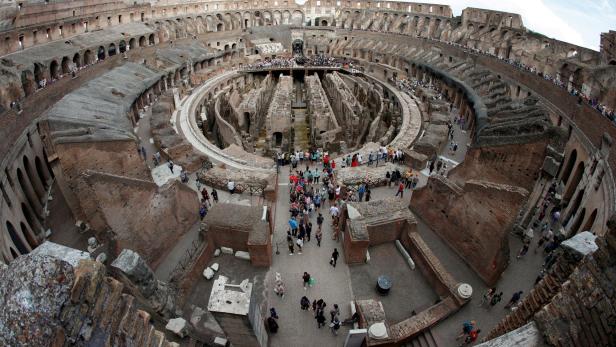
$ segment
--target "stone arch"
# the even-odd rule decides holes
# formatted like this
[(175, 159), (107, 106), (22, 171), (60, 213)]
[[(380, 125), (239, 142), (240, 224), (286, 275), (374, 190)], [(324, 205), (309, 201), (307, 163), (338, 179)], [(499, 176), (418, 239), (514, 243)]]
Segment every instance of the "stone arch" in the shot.
[(99, 46), (98, 50), (97, 55), (98, 60), (104, 60), (106, 57), (106, 51), (104, 47), (105, 46)]
[(153, 33), (149, 35), (149, 40), (148, 38), (149, 45), (154, 45), (155, 43), (155, 36)]
[(82, 66), (81, 59), (81, 57), (79, 53), (75, 53), (73, 57), (72, 61), (74, 65), (74, 66), (78, 68)]
[(141, 36), (139, 39), (138, 44), (139, 42), (139, 47), (143, 47), (146, 46), (146, 40), (145, 36)]
[(31, 250), (38, 246), (38, 243), (34, 237), (32, 233), (26, 226), (23, 222), (20, 222), (20, 226), (22, 234), (26, 240)]
[(44, 170), (44, 168), (40, 158), (37, 155), (35, 158), (35, 168), (39, 177), (39, 178), (46, 189), (48, 185), (47, 181), (49, 180), (48, 176)]
[(291, 16), (291, 24), (295, 25), (300, 26), (303, 24), (304, 20), (304, 13), (298, 10), (294, 10)]
[(272, 139), (274, 146), (279, 147), (283, 146), (282, 145), (282, 142), (283, 136), (281, 132), (274, 132), (272, 135)]
[(26, 174), (30, 182), (30, 184), (39, 200), (42, 200), (45, 195), (45, 189), (43, 185), (43, 181), (40, 181), (37, 176), (35, 176), (34, 172), (31, 167), (28, 157), (25, 154), (22, 159), (22, 160)]
[(565, 186), (573, 170), (575, 164), (577, 160), (577, 151), (578, 150), (574, 149), (573, 150), (570, 154), (565, 168), (562, 174), (562, 176), (561, 180)]
[(568, 201), (572, 196), (580, 182), (584, 172), (585, 168), (585, 163), (582, 161), (580, 161), (575, 170), (570, 182), (567, 183), (566, 188), (567, 186), (565, 193), (563, 197), (563, 200)]
[(591, 213), (583, 227), (580, 231), (580, 232), (585, 231), (591, 231), (591, 230), (594, 225), (596, 219), (597, 213), (597, 209), (595, 208)]
[(34, 74), (32, 72), (28, 70), (24, 70), (23, 72), (22, 70), (22, 87), (26, 96), (33, 94), (36, 90), (37, 86), (34, 78)]
[(287, 10), (284, 10), (282, 14), (282, 24), (290, 24), (291, 22), (291, 12)]
[(117, 53), (116, 51), (116, 47), (115, 43), (111, 43), (108, 47), (108, 55), (109, 57), (113, 56)]
[(35, 63), (34, 66), (34, 79), (38, 86), (39, 82), (45, 78), (44, 73), (44, 65), (43, 65), (39, 63)]
[(576, 234), (582, 231), (583, 230), (580, 230), (583, 221), (585, 217), (586, 211), (585, 207), (584, 209), (583, 207), (578, 217), (575, 221), (570, 230), (571, 233)]
[[(18, 232), (14, 227), (8, 220), (6, 223), (6, 227), (9, 235), (13, 244), (17, 249), (20, 254), (25, 254), (29, 253), (29, 249), (28, 249), (23, 241), (20, 237)], [(12, 254), (15, 258), (19, 255), (16, 254)]]
[(65, 56), (62, 60), (61, 63), (61, 68), (62, 74), (68, 74), (70, 70), (70, 60), (69, 58)]
[(84, 62), (83, 60), (84, 65), (88, 65), (93, 63), (92, 56), (92, 54), (90, 50), (86, 50), (84, 53)]
[(132, 49), (136, 48), (137, 44), (137, 39), (135, 38), (131, 38), (129, 41), (127, 49), (129, 50)]
[[(568, 223), (573, 219), (574, 219), (578, 211), (582, 201), (584, 194), (585, 190), (581, 189), (577, 194), (572, 204), (569, 205), (569, 209), (567, 212), (566, 218), (563, 223), (563, 226), (567, 226)], [(572, 231), (570, 232), (575, 232), (576, 229), (572, 228), (568, 230)]]
[(57, 79), (59, 76), (59, 65), (57, 61), (55, 60), (53, 60), (50, 64), (50, 69), (49, 67), (50, 73), (50, 75), (52, 79)]
[(17, 168), (17, 176), (20, 187), (30, 206), (34, 208), (38, 207), (39, 205), (38, 201), (36, 201), (36, 197), (35, 194), (31, 188), (26, 181), (22, 171), (20, 168)]
[(216, 31), (219, 32), (223, 31), (224, 30), (224, 26), (223, 23), (218, 23), (216, 26)]

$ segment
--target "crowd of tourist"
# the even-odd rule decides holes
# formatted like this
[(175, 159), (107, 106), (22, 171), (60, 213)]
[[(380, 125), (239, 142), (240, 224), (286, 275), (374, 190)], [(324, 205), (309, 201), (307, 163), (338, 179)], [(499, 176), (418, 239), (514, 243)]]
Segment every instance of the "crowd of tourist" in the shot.
[(346, 68), (359, 71), (360, 69), (356, 68), (353, 63), (346, 59), (336, 58), (321, 54), (306, 58), (308, 57), (303, 57), (299, 60), (298, 57), (288, 57), (266, 58), (265, 60), (245, 65), (242, 68), (246, 70), (265, 70), (273, 68), (313, 67), (323, 67), (342, 68)]

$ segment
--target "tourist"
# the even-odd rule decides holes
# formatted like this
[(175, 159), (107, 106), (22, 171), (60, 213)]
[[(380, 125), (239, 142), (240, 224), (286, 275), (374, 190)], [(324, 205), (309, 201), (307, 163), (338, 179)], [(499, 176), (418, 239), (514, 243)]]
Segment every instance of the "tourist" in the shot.
[(371, 195), (371, 191), (369, 187), (367, 185), (365, 195), (365, 201), (368, 202), (370, 201)]
[(518, 260), (524, 256), (528, 251), (530, 244), (530, 239), (526, 237), (525, 236), (523, 243), (523, 245), (518, 254), (517, 257)]
[(147, 157), (146, 150), (142, 145), (141, 149), (141, 153), (143, 157), (144, 160), (147, 160)]
[(311, 222), (308, 222), (305, 229), (306, 229), (306, 242), (309, 242), (311, 240), (312, 224)]
[(170, 160), (169, 159), (168, 166), (172, 174), (174, 173), (173, 169), (174, 167), (174, 163)]
[(267, 327), (270, 333), (275, 334), (276, 334), (279, 328), (279, 327), (274, 317), (270, 316), (267, 320)]
[(331, 264), (335, 269), (337, 261), (339, 254), (336, 248), (334, 248), (334, 250), (331, 256), (330, 262), (330, 266)]
[(200, 219), (203, 220), (207, 213), (207, 209), (205, 205), (205, 203), (203, 203), (200, 207), (199, 211)]
[(403, 197), (404, 188), (405, 186), (403, 182), (402, 182), (400, 182), (398, 188), (398, 190), (395, 196), (396, 198), (399, 194), (402, 199)]
[(152, 155), (152, 159), (154, 163), (154, 166), (158, 166), (159, 164), (159, 162), (156, 156), (154, 155)]
[(202, 198), (207, 205), (211, 206), (211, 204), (209, 200), (209, 195), (206, 188), (204, 187), (201, 192)]
[(317, 246), (320, 247), (321, 245), (322, 236), (322, 232), (320, 226), (318, 228), (315, 236), (317, 241)]
[(362, 183), (359, 187), (358, 189), (358, 193), (359, 201), (361, 202), (363, 199), (365, 193), (366, 187), (366, 185)]
[(337, 319), (340, 314), (340, 311), (338, 305), (336, 304), (334, 304), (333, 308), (330, 312), (330, 322), (333, 322), (336, 317)]
[(497, 305), (502, 299), (503, 292), (498, 293), (500, 294), (495, 294), (492, 298), (490, 302), (490, 305), (493, 306)]
[(276, 319), (279, 319), (279, 317), (275, 308), (271, 307), (273, 308), (270, 308), (270, 316)]
[(296, 241), (296, 243), (298, 247), (298, 254), (302, 255), (302, 249), (304, 242), (302, 238), (298, 237)]
[(476, 329), (469, 332), (461, 346), (464, 346), (469, 345), (476, 341), (481, 330), (480, 329)]
[(519, 291), (515, 293), (514, 293), (511, 298), (507, 305), (506, 304), (505, 309), (508, 309), (516, 305), (520, 299), (523, 292), (524, 291)]
[(456, 338), (456, 340), (458, 340), (464, 337), (470, 333), (475, 327), (476, 325), (476, 321), (472, 320), (471, 321), (467, 321), (463, 323), (463, 327), (462, 331)]
[(218, 196), (217, 192), (213, 187), (212, 191), (211, 196), (212, 194), (213, 201), (216, 203), (218, 203)]
[(284, 283), (283, 283), (281, 278), (280, 273), (276, 273), (276, 279), (274, 288), (274, 292), (279, 296), (282, 298), (284, 298), (285, 290)]
[(546, 228), (543, 230), (541, 238), (538, 241), (537, 246), (535, 249), (535, 253), (537, 253), (537, 251), (545, 242), (549, 243), (553, 241), (554, 235), (554, 234), (551, 228)]
[(489, 288), (486, 292), (482, 297), (479, 307), (481, 307), (485, 305), (490, 303), (492, 298), (496, 293), (496, 288)]
[(333, 334), (336, 335), (337, 335), (338, 331), (340, 327), (340, 322), (337, 316), (336, 316), (332, 322), (330, 323), (330, 327)]
[(315, 318), (317, 321), (317, 325), (319, 329), (323, 326), (325, 325), (326, 319), (323, 312), (323, 309), (319, 308), (318, 310), (317, 308), (317, 313), (315, 317)]
[(302, 275), (304, 289), (306, 290), (311, 278), (310, 274), (306, 272), (304, 272), (303, 277)]
[(300, 306), (301, 310), (308, 310), (310, 306), (310, 302), (308, 298), (305, 296), (303, 296), (300, 301)]
[(293, 255), (294, 253), (294, 243), (293, 238), (289, 235), (287, 235), (287, 242), (289, 250), (289, 255)]
[(333, 224), (336, 225), (338, 224), (338, 220), (339, 214), (340, 212), (338, 207), (334, 204), (330, 207), (330, 216), (331, 214)]
[(235, 182), (231, 180), (230, 179), (227, 183), (227, 188), (230, 194), (234, 194), (235, 190)]
[(294, 219), (296, 218), (291, 217), (288, 222), (289, 226), (290, 226), (291, 234), (294, 236), (296, 236), (298, 231), (298, 222)]

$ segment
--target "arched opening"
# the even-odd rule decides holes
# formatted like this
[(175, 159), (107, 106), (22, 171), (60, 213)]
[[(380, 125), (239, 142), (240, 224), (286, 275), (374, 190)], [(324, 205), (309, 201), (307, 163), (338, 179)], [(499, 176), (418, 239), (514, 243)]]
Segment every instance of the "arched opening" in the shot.
[(27, 229), (26, 225), (22, 222), (20, 222), (20, 225), (22, 233), (26, 239), (27, 242), (31, 249), (33, 249), (37, 247), (38, 246), (38, 242), (33, 237), (32, 233)]
[(55, 60), (51, 62), (50, 67), (50, 75), (52, 79), (57, 79), (59, 75), (59, 66), (57, 62)]
[(235, 43), (233, 43), (231, 47), (231, 48), (235, 50), (237, 48), (237, 44)]
[(29, 189), (27, 188), (31, 188), (26, 182), (24, 178), (23, 174), (20, 168), (18, 168), (17, 171), (17, 175), (18, 181), (23, 192), (26, 198), (26, 199), (33, 208), (34, 208), (39, 205), (38, 204), (35, 197), (33, 192)]
[(84, 53), (84, 65), (89, 65), (93, 63), (92, 58), (92, 54), (90, 50), (86, 50)]
[(22, 85), (26, 96), (33, 94), (36, 90), (36, 83), (34, 80), (34, 75), (31, 71), (25, 70), (22, 73)]
[(272, 134), (274, 135), (273, 136), (274, 144), (276, 147), (280, 147), (282, 144), (282, 133), (280, 132), (276, 132)]
[(10, 247), (10, 251), (13, 258), (14, 259), (15, 259), (19, 256), (18, 255), (16, 251), (13, 247)]
[(61, 62), (62, 74), (68, 74), (70, 69), (69, 63), (70, 61), (68, 57), (63, 57), (62, 61)]
[(155, 43), (155, 38), (154, 34), (150, 34), (149, 37), (149, 45), (154, 45)]
[(106, 58), (106, 54), (105, 49), (103, 46), (100, 46), (97, 54), (98, 60), (104, 60)]
[(320, 26), (328, 26), (328, 22), (326, 20), (322, 20), (320, 24)]
[(36, 81), (37, 85), (40, 85), (40, 81), (44, 79), (44, 75), (42, 67), (41, 67), (42, 65), (38, 63), (35, 63), (34, 66), (34, 73), (35, 83)]
[(585, 208), (583, 208), (580, 213), (579, 217), (576, 220), (574, 224), (570, 230), (572, 234), (576, 234), (582, 231), (583, 230), (579, 230), (583, 221), (585, 217)]
[(616, 60), (612, 60), (607, 64), (610, 65), (616, 65)]
[(583, 161), (578, 164), (578, 165), (575, 170), (574, 174), (571, 180), (566, 186), (567, 187), (564, 195), (563, 200), (568, 201), (572, 196), (581, 180), (585, 167), (584, 163)]
[(128, 45), (127, 50), (133, 49), (137, 47), (137, 40), (135, 38), (131, 38), (129, 41)]
[(568, 160), (564, 172), (563, 170), (562, 181), (564, 185), (566, 185), (569, 178), (574, 167), (574, 165), (577, 159), (577, 151), (575, 148), (571, 153)]
[(22, 159), (24, 167), (25, 170), (31, 185), (35, 193), (39, 200), (39, 201), (42, 200), (45, 193), (42, 181), (39, 181), (31, 169), (30, 163), (27, 157), (24, 155)]
[(44, 171), (40, 158), (37, 156), (35, 159), (35, 167), (40, 180), (43, 182), (44, 187), (47, 188), (47, 177), (44, 172)]
[(109, 45), (108, 52), (108, 56), (110, 56), (110, 57), (115, 55), (116, 53), (116, 47), (114, 43), (112, 43)]
[(224, 47), (224, 51), (229, 51), (230, 47), (227, 43)]
[[(578, 192), (574, 201), (571, 205), (565, 220), (563, 224), (563, 226), (567, 226), (568, 223), (574, 218), (577, 213), (581, 203), (584, 193), (584, 189), (583, 189)], [(576, 230), (572, 228), (571, 227), (570, 231), (574, 232)]]
[(75, 55), (73, 57), (73, 62), (74, 66), (78, 68), (82, 66), (79, 53), (75, 53)]
[(144, 47), (146, 44), (146, 40), (145, 36), (141, 36), (139, 39), (139, 47)]
[(223, 25), (222, 23), (218, 23), (216, 27), (217, 30), (215, 31), (221, 32), (219, 31), (223, 31)]
[(245, 131), (248, 133), (250, 130), (251, 121), (250, 120), (250, 113), (248, 112), (244, 112), (244, 121)]
[(596, 219), (597, 213), (597, 209), (594, 209), (590, 215), (586, 223), (582, 229), (579, 231), (591, 231), (591, 230), (594, 225)]
[(127, 49), (126, 44), (127, 43), (123, 40), (122, 39), (119, 43), (119, 52), (121, 53), (125, 53)]
[[(10, 222), (6, 221), (6, 227), (8, 231), (10, 237), (13, 243), (17, 248), (18, 252), (21, 254), (25, 254), (29, 253), (28, 249), (22, 241), (17, 232), (17, 231)], [(15, 258), (19, 255), (16, 254), (12, 254)]]

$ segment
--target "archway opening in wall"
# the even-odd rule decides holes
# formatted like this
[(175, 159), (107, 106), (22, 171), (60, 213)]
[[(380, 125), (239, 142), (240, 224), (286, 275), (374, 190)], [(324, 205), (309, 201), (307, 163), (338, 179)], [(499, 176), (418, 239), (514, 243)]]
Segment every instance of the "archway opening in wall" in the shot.
[(20, 222), (20, 225), (22, 233), (26, 239), (31, 249), (33, 249), (37, 247), (38, 245), (37, 241), (34, 239), (31, 233), (23, 222)]
[(43, 185), (46, 189), (48, 186), (48, 184), (45, 177), (46, 177), (44, 173), (42, 164), (40, 159), (37, 155), (35, 158), (35, 167), (40, 180), (43, 182)]
[(328, 22), (326, 20), (322, 20), (320, 24), (320, 26), (328, 26)]
[(586, 223), (583, 228), (578, 231), (580, 232), (587, 231), (591, 231), (592, 228), (596, 219), (597, 213), (597, 209), (594, 209), (590, 215)]
[(104, 60), (106, 58), (106, 54), (105, 49), (103, 46), (99, 46), (97, 54), (98, 60)]
[(73, 57), (73, 62), (74, 66), (78, 68), (82, 66), (79, 53), (76, 53)]
[(18, 182), (19, 182), (21, 190), (22, 190), (26, 198), (30, 205), (31, 206), (36, 206), (34, 199), (33, 201), (30, 193), (29, 195), (27, 188), (28, 186), (25, 181), (24, 176), (20, 168), (18, 168), (17, 171)]
[[(584, 189), (581, 189), (576, 196), (574, 202), (569, 206), (571, 206), (565, 220), (563, 224), (566, 227), (572, 220), (576, 222), (578, 228), (579, 226), (578, 222), (577, 224), (578, 219), (575, 219), (576, 215), (581, 204), (584, 193)], [(574, 233), (578, 229), (573, 227), (569, 229), (569, 231)]]
[(276, 132), (272, 134), (274, 135), (273, 136), (274, 144), (276, 147), (280, 147), (282, 144), (282, 133), (280, 132)]
[[(18, 234), (16, 230), (11, 223), (7, 221), (6, 223), (6, 227), (8, 231), (10, 237), (13, 243), (17, 248), (18, 252), (21, 254), (25, 254), (29, 253), (28, 249), (23, 243)], [(18, 256), (15, 254), (12, 255), (16, 258)]]
[(155, 36), (154, 34), (150, 34), (149, 37), (149, 45), (154, 45), (155, 43)]
[(36, 84), (34, 80), (34, 74), (30, 71), (26, 70), (22, 71), (22, 83), (23, 89), (26, 95), (27, 96), (33, 94), (36, 90)]
[(581, 180), (584, 171), (585, 165), (583, 161), (581, 161), (577, 166), (573, 175), (570, 182), (566, 185), (567, 188), (564, 195), (563, 199), (564, 201), (568, 201), (572, 196)]
[(52, 79), (57, 79), (59, 75), (59, 66), (57, 62), (55, 60), (51, 62), (50, 67), (50, 75)]
[(126, 52), (126, 42), (123, 40), (119, 42), (119, 52), (122, 53)]
[(139, 39), (139, 47), (144, 47), (146, 44), (146, 40), (145, 36), (141, 36)]
[(223, 25), (222, 23), (218, 23), (216, 27), (217, 31), (219, 32), (223, 31)]
[(43, 69), (41, 68), (41, 64), (37, 63), (35, 63), (34, 66), (34, 75), (35, 81), (37, 84), (43, 79), (44, 79)]
[(231, 48), (235, 50), (237, 48), (237, 44), (235, 43), (233, 43), (231, 47)]
[(93, 63), (92, 58), (92, 54), (90, 50), (86, 50), (84, 53), (84, 58), (83, 63), (84, 65), (88, 65)]
[(569, 178), (574, 167), (574, 165), (577, 159), (577, 151), (575, 148), (571, 153), (565, 167), (565, 171), (563, 171), (562, 180), (563, 184), (566, 185)]
[(574, 224), (570, 230), (571, 230), (571, 232), (576, 234), (582, 231), (583, 230), (580, 230), (581, 225), (585, 217), (585, 208), (583, 208), (580, 213)]
[(61, 61), (62, 74), (68, 74), (70, 69), (70, 65), (69, 67), (70, 61), (68, 57), (63, 57), (62, 62)]
[(610, 65), (616, 65), (616, 60), (612, 60), (607, 64)]
[(230, 49), (229, 43), (228, 45), (227, 43), (224, 47), (224, 51), (229, 51)]
[(114, 43), (112, 43), (109, 45), (108, 52), (108, 56), (110, 56), (110, 57), (115, 55), (116, 53), (116, 47)]
[(244, 120), (245, 130), (248, 134), (250, 130), (250, 113), (248, 112), (244, 112)]
[(137, 42), (136, 38), (131, 38), (129, 41), (128, 47), (127, 48), (128, 50), (133, 49), (137, 47)]
[(12, 255), (13, 259), (15, 259), (19, 256), (16, 250), (12, 247), (10, 247), (11, 257)]
[(249, 21), (250, 20), (246, 19), (244, 21), (244, 27), (247, 28), (249, 27)]
[(43, 196), (39, 196), (44, 192), (39, 192), (42, 183), (41, 181), (41, 185), (38, 186), (39, 189), (36, 189), (36, 186), (35, 181), (38, 177), (35, 177), (30, 165), (28, 158), (24, 155), (22, 159), (24, 167), (25, 170), (31, 185), (31, 187), (34, 191), (35, 195), (41, 200), (43, 199)]

